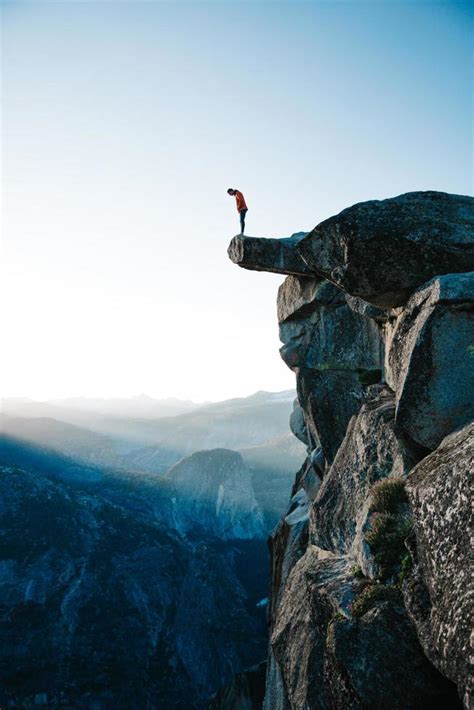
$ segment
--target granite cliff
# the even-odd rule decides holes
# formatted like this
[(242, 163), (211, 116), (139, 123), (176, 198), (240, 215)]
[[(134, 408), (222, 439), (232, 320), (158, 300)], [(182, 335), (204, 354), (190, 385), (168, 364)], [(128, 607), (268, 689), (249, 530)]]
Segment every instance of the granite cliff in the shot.
[[(307, 448), (307, 459), (295, 479), (288, 510), (270, 536), (271, 588), (268, 618), (269, 636), (264, 710), (469, 707), (473, 697), (468, 648), (472, 600), (468, 562), (470, 514), (469, 485), (474, 457), (474, 198), (429, 191), (356, 204), (304, 233), (282, 240), (235, 236), (229, 247), (229, 257), (242, 268), (288, 274), (277, 295), (282, 360), (295, 372), (298, 394), (289, 426)], [(242, 700), (243, 689), (252, 687), (241, 678), (214, 701), (213, 708), (257, 707), (250, 690)]]

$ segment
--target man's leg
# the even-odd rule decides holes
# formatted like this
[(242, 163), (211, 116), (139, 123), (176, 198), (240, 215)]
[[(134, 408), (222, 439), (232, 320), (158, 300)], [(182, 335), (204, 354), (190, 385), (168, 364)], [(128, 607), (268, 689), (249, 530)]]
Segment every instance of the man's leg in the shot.
[(241, 232), (242, 236), (244, 234), (246, 210), (242, 210), (240, 213)]

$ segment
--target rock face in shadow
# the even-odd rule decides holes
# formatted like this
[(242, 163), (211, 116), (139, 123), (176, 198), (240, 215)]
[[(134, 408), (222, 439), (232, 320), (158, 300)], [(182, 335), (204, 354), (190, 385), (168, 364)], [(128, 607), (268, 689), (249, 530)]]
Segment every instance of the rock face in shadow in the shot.
[(419, 573), (428, 593), (427, 605), (422, 614), (409, 578), (404, 589), (408, 608), (415, 622), (423, 647), (436, 666), (449, 678), (457, 684), (467, 708), (474, 691), (472, 670), (468, 661), (469, 638), (474, 609), (472, 594), (466, 592), (472, 587), (472, 571), (470, 557), (473, 529), (469, 502), (474, 486), (474, 425), (470, 424), (461, 430), (446, 437), (437, 449), (417, 465), (409, 475), (407, 490), (412, 510), (416, 541), (416, 560)]
[(260, 541), (224, 542), (210, 538), (190, 542), (148, 516), (109, 502), (95, 490), (86, 491), (68, 482), (54, 480), (39, 472), (0, 465), (0, 702), (1, 708), (66, 707), (80, 710), (130, 708), (197, 710), (206, 707), (209, 696), (236, 671), (257, 661), (264, 651), (263, 621), (253, 591), (255, 584), (239, 561), (243, 557), (259, 569), (264, 564)]
[(343, 293), (329, 282), (297, 277), (288, 277), (279, 289), (277, 304), (280, 328), (280, 339), (284, 344), (280, 352), (285, 363), (292, 369), (303, 367), (321, 370), (377, 371), (381, 369), (381, 346), (380, 331), (374, 321), (357, 313), (349, 306)]
[(288, 703), (290, 708), (304, 708), (329, 707), (330, 700), (327, 687), (324, 681), (324, 670), (326, 631), (330, 620), (334, 614), (344, 612), (355, 597), (360, 582), (352, 578), (347, 562), (343, 558), (320, 557), (318, 549), (310, 546), (304, 556), (296, 564), (291, 572), (284, 591), (279, 610), (270, 640), (270, 645), (284, 679)]
[(357, 413), (363, 401), (366, 387), (360, 381), (359, 373), (350, 370), (330, 371), (323, 371), (315, 369), (301, 368), (297, 374), (297, 391), (299, 400), (305, 412), (305, 418), (307, 427), (312, 437), (313, 449), (317, 442), (321, 445), (326, 459), (332, 462), (343, 439), (352, 416)]
[[(263, 710), (345, 710), (349, 708), (471, 708), (472, 690), (468, 673), (468, 633), (472, 599), (467, 558), (470, 517), (468, 475), (474, 464), (473, 328), (474, 198), (434, 192), (420, 192), (355, 205), (322, 223), (302, 239), (278, 247), (267, 240), (255, 240), (238, 262), (244, 268), (289, 273), (278, 293), (277, 307), (282, 359), (296, 375), (298, 397), (291, 419), (291, 431), (307, 445), (308, 459), (296, 476), (289, 508), (270, 538), (271, 584), (268, 618), (270, 638)], [(295, 270), (296, 255), (300, 255), (309, 270)]]
[(381, 332), (377, 323), (373, 319), (363, 316), (350, 307), (343, 292), (326, 280), (306, 277), (289, 276), (279, 288), (277, 303), (280, 338), (283, 343), (280, 353), (285, 363), (296, 373), (298, 400), (306, 415), (305, 420), (310, 450), (320, 443), (327, 460), (332, 460), (343, 438), (351, 416), (358, 411), (368, 384), (381, 379), (383, 354)]
[(474, 273), (450, 274), (437, 277), (414, 294), (396, 321), (387, 352), (386, 363), (387, 380), (396, 393), (397, 405), (396, 422), (418, 443), (431, 450), (435, 448), (447, 434), (471, 421), (474, 417)]
[(260, 710), (264, 699), (265, 689), (266, 662), (264, 662), (259, 665), (251, 668), (235, 676), (229, 684), (219, 691), (209, 705), (209, 710)]
[(309, 439), (303, 409), (299, 404), (298, 399), (295, 399), (294, 408), (290, 416), (290, 429), (294, 436), (302, 442), (307, 448), (309, 445)]

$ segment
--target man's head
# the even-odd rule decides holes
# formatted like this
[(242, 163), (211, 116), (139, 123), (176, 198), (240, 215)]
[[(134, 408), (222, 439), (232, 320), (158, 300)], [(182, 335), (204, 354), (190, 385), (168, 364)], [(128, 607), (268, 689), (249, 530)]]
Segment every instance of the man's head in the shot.
[(229, 188), (227, 191), (228, 194), (232, 196), (236, 194), (236, 190), (232, 188)]

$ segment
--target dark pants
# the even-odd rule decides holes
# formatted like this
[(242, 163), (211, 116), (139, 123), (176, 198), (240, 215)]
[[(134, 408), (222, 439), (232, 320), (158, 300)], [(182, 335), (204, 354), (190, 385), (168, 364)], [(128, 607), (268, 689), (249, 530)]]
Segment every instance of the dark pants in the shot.
[(244, 234), (245, 224), (245, 220), (246, 214), (248, 210), (246, 209), (244, 209), (239, 212), (240, 216), (241, 232), (241, 234)]

